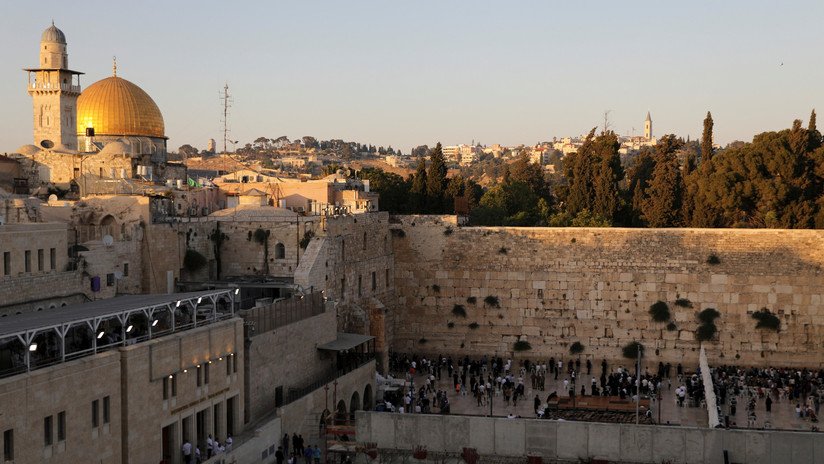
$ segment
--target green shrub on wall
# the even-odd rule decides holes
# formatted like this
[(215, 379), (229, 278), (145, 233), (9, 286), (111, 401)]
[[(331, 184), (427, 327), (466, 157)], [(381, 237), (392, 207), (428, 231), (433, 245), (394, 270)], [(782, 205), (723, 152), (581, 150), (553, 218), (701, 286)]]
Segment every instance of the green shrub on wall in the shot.
[(452, 314), (461, 317), (465, 318), (467, 315), (467, 313), (463, 305), (458, 304), (454, 304), (452, 311)]
[(577, 355), (583, 352), (585, 348), (583, 344), (581, 342), (577, 341), (570, 345), (569, 352), (573, 355)]
[(201, 269), (207, 265), (207, 259), (200, 253), (196, 251), (191, 249), (187, 249), (184, 257), (183, 264), (184, 269), (190, 272), (195, 272)]
[(778, 332), (780, 329), (781, 322), (779, 318), (774, 314), (770, 312), (767, 308), (762, 308), (761, 310), (753, 313), (752, 318), (758, 321), (756, 325), (757, 330), (762, 328)]
[(629, 343), (622, 348), (622, 353), (623, 357), (630, 359), (637, 359), (639, 352), (643, 355), (644, 350), (644, 346), (640, 343), (635, 341)]
[(521, 352), (531, 350), (531, 345), (528, 341), (520, 340), (515, 342), (513, 347), (514, 351), (519, 352)]
[(651, 305), (648, 311), (652, 318), (656, 322), (665, 322), (669, 321), (671, 316), (670, 311), (668, 305), (662, 301), (658, 301)]

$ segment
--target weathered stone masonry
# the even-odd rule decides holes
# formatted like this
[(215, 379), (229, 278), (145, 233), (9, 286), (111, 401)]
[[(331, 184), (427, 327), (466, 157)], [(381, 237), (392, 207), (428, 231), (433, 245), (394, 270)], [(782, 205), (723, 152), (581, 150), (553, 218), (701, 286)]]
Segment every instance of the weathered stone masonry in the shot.
[[(405, 231), (393, 234), (398, 309), (395, 316), (392, 347), (398, 351), (513, 355), (513, 344), (522, 336), (533, 348), (515, 355), (529, 358), (569, 356), (568, 345), (579, 340), (585, 347), (582, 358), (619, 360), (623, 344), (639, 339), (648, 349), (648, 362), (697, 363), (698, 345), (694, 338), (698, 311), (712, 307), (720, 311), (717, 341), (708, 343), (708, 354), (712, 363), (813, 366), (824, 366), (824, 277), (822, 273), (824, 231), (806, 230), (633, 229), (605, 228), (458, 228), (452, 218), (403, 216), (392, 227)], [(780, 333), (756, 328), (752, 313), (766, 307), (781, 318)], [(666, 323), (653, 322), (647, 309), (658, 300), (668, 303), (677, 330), (666, 330)], [(463, 305), (467, 313), (466, 319), (451, 313), (455, 304)], [(500, 302), (500, 310), (484, 303), (486, 296), (496, 296)], [(693, 308), (675, 306), (676, 299), (688, 299)], [(709, 256), (717, 256), (719, 264), (708, 264)], [(477, 298), (475, 305), (467, 302), (468, 296)]]

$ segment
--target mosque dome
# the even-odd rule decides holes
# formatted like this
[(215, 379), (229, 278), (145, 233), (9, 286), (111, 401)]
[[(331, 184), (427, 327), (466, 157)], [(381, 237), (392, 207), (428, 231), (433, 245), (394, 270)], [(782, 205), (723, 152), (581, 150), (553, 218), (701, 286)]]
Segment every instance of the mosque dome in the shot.
[(31, 144), (21, 146), (17, 149), (16, 153), (21, 154), (27, 156), (32, 156), (38, 154), (41, 150), (40, 148)]
[(67, 44), (65, 34), (53, 24), (43, 32), (41, 38), (41, 42), (50, 42), (54, 43)]
[(162, 115), (157, 105), (147, 93), (139, 87), (131, 82), (115, 75), (96, 82), (83, 91), (77, 101), (77, 132), (79, 137), (85, 135), (87, 128), (94, 128), (95, 136), (137, 136), (165, 138), (165, 128)]

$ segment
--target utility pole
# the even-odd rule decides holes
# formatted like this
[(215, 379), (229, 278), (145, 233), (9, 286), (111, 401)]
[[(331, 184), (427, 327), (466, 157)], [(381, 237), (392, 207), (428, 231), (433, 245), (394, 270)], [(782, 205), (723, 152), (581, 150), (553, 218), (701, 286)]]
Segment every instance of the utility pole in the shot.
[(603, 115), (604, 119), (604, 127), (603, 132), (605, 135), (611, 126), (609, 122), (609, 114), (613, 110), (605, 110)]

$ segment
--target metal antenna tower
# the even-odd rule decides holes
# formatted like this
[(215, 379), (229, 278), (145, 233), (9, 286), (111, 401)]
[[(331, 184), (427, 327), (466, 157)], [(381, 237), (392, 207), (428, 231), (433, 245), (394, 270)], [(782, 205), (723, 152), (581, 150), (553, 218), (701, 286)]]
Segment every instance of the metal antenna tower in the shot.
[(228, 153), (227, 148), (228, 136), (230, 131), (228, 123), (229, 110), (231, 107), (234, 99), (230, 96), (228, 83), (225, 83), (223, 90), (220, 94), (220, 98), (223, 104), (223, 113), (221, 121), (223, 125), (223, 153)]
[(604, 128), (603, 133), (606, 134), (611, 126), (612, 126), (609, 122), (609, 114), (610, 114), (612, 110), (606, 110), (603, 115), (604, 119)]

